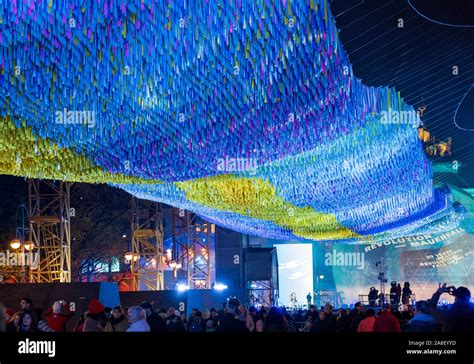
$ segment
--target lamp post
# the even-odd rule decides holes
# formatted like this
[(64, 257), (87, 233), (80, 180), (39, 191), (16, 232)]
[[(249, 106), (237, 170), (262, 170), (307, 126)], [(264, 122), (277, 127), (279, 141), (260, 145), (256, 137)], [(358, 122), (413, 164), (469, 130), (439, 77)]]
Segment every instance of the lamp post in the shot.
[(21, 259), (16, 261), (21, 261), (22, 271), (22, 279), (20, 280), (27, 282), (29, 277), (29, 270), (31, 265), (34, 264), (34, 260), (33, 251), (36, 247), (34, 243), (30, 241), (25, 241), (24, 243), (19, 239), (13, 239), (10, 243), (10, 248), (16, 251), (20, 249)]

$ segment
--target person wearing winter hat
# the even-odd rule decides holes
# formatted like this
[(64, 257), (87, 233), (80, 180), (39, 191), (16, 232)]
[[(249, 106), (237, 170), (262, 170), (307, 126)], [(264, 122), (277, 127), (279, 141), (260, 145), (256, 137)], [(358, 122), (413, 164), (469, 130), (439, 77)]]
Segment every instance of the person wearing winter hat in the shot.
[(45, 316), (46, 322), (48, 327), (57, 332), (66, 332), (66, 323), (72, 318), (73, 314), (70, 310), (69, 306), (66, 301), (55, 301), (52, 306), (48, 308)]
[(5, 324), (9, 322), (14, 315), (15, 313), (12, 309), (4, 307), (3, 309), (4, 321)]
[(99, 332), (103, 331), (104, 327), (104, 323), (106, 323), (106, 316), (104, 310), (104, 306), (98, 299), (92, 298), (89, 304), (88, 312), (87, 317), (84, 322), (83, 332)]

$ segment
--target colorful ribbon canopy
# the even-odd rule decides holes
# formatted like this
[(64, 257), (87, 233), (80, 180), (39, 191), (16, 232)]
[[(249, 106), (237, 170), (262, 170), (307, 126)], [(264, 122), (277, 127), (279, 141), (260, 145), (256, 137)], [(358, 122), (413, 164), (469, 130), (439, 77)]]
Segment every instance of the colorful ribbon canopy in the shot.
[(417, 233), (426, 229), (448, 230), (458, 225), (462, 216), (452, 205), (448, 189), (433, 190), (430, 165), (424, 155), (412, 119), (414, 111), (393, 88), (369, 87), (356, 78), (342, 46), (326, 0), (270, 1), (258, 0), (214, 1), (205, 0), (131, 1), (98, 0), (87, 4), (77, 0), (13, 0), (0, 3), (0, 117), (0, 173), (39, 178), (114, 184), (135, 195), (194, 211), (212, 222), (241, 232), (274, 238), (353, 242)]

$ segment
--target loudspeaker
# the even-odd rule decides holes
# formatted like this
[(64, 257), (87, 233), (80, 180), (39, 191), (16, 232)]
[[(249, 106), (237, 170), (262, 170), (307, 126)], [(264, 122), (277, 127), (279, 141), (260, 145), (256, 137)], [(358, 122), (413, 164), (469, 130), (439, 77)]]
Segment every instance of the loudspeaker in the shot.
[(246, 256), (247, 266), (247, 281), (260, 281), (271, 280), (276, 283), (278, 279), (278, 275), (277, 271), (278, 267), (277, 258), (276, 248), (248, 248)]
[(216, 248), (216, 282), (227, 285), (229, 289), (240, 289), (245, 288), (243, 276), (243, 263), (242, 234), (216, 226), (215, 240)]

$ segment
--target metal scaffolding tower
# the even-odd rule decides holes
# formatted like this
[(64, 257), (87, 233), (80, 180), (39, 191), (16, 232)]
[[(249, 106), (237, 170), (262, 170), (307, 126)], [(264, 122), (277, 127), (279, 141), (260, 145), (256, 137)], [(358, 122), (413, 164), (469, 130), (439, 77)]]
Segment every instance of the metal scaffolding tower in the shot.
[(131, 263), (132, 285), (132, 290), (164, 290), (163, 257), (163, 220), (161, 204), (132, 197), (132, 246)]
[(173, 253), (173, 260), (182, 264), (180, 269), (185, 275), (187, 280), (187, 284), (190, 289), (211, 289), (210, 249), (210, 239), (211, 233), (214, 234), (214, 225), (208, 222), (204, 221), (196, 215), (183, 209), (173, 208), (172, 215), (172, 231)]
[(29, 241), (33, 243), (39, 255), (39, 260), (38, 265), (30, 268), (30, 282), (35, 283), (71, 282), (71, 244), (70, 221), (70, 184), (66, 182), (56, 182), (44, 180), (29, 180), (28, 187), (29, 211)]

